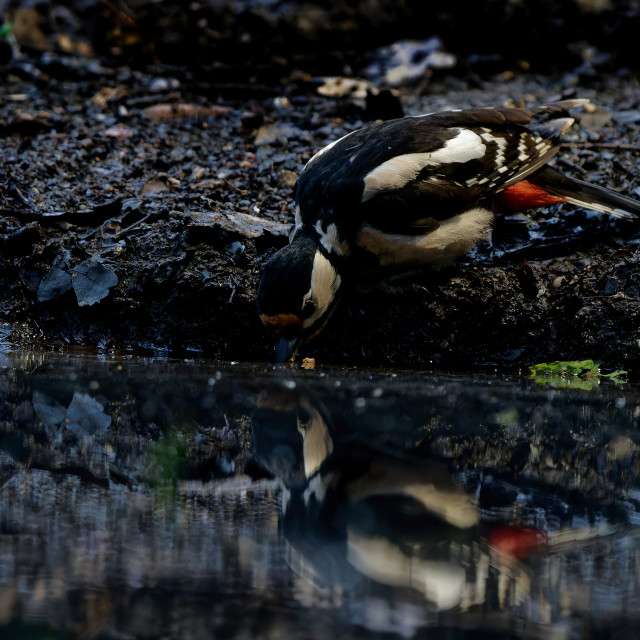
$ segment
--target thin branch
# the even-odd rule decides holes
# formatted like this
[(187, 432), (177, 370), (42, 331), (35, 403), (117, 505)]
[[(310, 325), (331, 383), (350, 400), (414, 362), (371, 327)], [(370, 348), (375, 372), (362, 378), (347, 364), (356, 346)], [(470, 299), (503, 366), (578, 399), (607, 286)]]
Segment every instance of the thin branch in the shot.
[(585, 148), (589, 148), (608, 149), (625, 151), (640, 152), (640, 145), (626, 144), (614, 142), (602, 142), (580, 141), (576, 141), (574, 142), (565, 142), (561, 145), (568, 148), (577, 146)]

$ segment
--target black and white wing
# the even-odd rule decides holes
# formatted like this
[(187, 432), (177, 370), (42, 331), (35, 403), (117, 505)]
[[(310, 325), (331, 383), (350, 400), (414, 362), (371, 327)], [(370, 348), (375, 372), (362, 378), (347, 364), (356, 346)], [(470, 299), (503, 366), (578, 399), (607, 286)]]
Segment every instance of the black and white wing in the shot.
[[(323, 149), (309, 161), (300, 176), (296, 195), (297, 213), (296, 228), (314, 229), (326, 249), (341, 254), (364, 225), (393, 234), (423, 233), (441, 222), (487, 201), (495, 194), (538, 170), (557, 152), (561, 136), (574, 121), (568, 117), (552, 119), (538, 125), (533, 124), (534, 112), (522, 109), (479, 108), (406, 118), (373, 124), (347, 135)], [(561, 109), (556, 104), (539, 108), (536, 113), (552, 113)], [(560, 103), (564, 109), (575, 106), (577, 101)]]

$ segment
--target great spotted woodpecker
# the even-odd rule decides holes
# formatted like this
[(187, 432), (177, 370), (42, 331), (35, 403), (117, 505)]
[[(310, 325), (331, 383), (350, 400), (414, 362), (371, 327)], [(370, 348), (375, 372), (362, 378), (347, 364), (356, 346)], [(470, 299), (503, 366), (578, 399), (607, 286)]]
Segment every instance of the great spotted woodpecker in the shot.
[(521, 211), (563, 201), (620, 218), (633, 218), (640, 214), (640, 203), (604, 188), (564, 176), (546, 164), (558, 152), (562, 137), (575, 120), (566, 113), (589, 100), (565, 100), (528, 110), (517, 108), (478, 108), (444, 112), (374, 123), (352, 132), (325, 147), (308, 161), (297, 181), (295, 222), (287, 245), (266, 262), (258, 293), (258, 312), (265, 327), (277, 334), (276, 361), (285, 361), (294, 357), (301, 343), (322, 331), (335, 308), (347, 283), (367, 269), (407, 268), (422, 264), (445, 265), (461, 257), (487, 235), (496, 209)]

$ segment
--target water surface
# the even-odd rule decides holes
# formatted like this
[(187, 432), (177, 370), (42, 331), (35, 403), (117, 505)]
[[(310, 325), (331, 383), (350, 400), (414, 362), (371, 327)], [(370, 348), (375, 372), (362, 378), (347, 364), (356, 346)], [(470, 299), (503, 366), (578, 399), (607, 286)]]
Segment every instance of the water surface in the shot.
[(13, 352), (0, 352), (0, 635), (4, 638), (451, 638), (632, 638), (640, 619), (638, 544), (640, 517), (640, 396), (636, 385), (594, 384), (592, 389), (556, 388), (520, 378), (347, 370), (309, 370), (262, 365)]

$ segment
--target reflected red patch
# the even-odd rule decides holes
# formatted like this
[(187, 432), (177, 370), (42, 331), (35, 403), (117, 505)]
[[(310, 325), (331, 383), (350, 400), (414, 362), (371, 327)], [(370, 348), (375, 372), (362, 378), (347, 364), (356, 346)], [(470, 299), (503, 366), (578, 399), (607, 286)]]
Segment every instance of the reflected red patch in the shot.
[(512, 557), (519, 559), (523, 559), (533, 550), (546, 542), (546, 537), (544, 533), (532, 528), (520, 527), (502, 526), (492, 531), (488, 538), (488, 544), (497, 550)]

